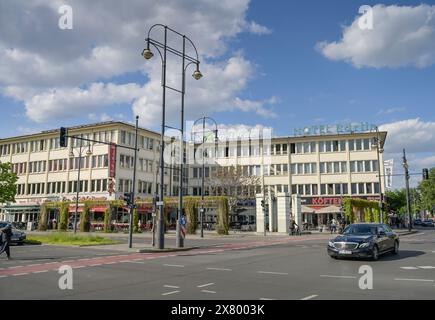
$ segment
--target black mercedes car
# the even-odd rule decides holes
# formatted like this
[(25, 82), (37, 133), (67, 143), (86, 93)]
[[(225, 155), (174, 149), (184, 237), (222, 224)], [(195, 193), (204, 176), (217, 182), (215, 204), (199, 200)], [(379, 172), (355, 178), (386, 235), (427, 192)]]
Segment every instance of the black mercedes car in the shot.
[(327, 249), (328, 253), (331, 257), (336, 259), (345, 257), (358, 258), (370, 258), (374, 260), (378, 260), (380, 255), (386, 253), (390, 252), (397, 255), (399, 251), (399, 237), (388, 225), (376, 223), (361, 223), (359, 224), (353, 224), (346, 227), (341, 234), (334, 239), (330, 240)]

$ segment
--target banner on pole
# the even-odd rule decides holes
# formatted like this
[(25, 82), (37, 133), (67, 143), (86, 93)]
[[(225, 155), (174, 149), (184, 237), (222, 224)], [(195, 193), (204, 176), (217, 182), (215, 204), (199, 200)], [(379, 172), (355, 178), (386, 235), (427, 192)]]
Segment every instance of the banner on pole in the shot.
[(385, 189), (387, 190), (391, 190), (393, 187), (393, 174), (394, 164), (394, 160), (392, 159), (393, 160), (388, 160), (384, 161), (384, 166), (385, 184)]

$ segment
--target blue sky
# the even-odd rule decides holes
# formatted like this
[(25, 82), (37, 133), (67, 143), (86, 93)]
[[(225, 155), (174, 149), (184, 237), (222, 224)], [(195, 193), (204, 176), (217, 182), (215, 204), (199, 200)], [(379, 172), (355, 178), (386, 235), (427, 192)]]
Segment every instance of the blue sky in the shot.
[[(435, 41), (435, 17), (424, 21), (435, 9), (434, 3), (427, 0), (423, 8), (420, 1), (362, 1), (340, 0), (276, 1), (244, 0), (215, 2), (186, 0), (172, 2), (129, 0), (121, 11), (115, 1), (96, 1), (92, 7), (84, 1), (70, 1), (74, 14), (74, 30), (60, 31), (55, 26), (59, 17), (54, 1), (48, 1), (46, 6), (19, 1), (3, 1), (0, 17), (0, 51), (5, 58), (0, 66), (3, 75), (0, 79), (0, 138), (46, 129), (111, 119), (131, 121), (136, 113), (141, 113), (142, 125), (158, 131), (158, 117), (150, 116), (158, 111), (160, 94), (158, 61), (146, 62), (139, 57), (146, 27), (157, 21), (170, 24), (190, 35), (198, 45), (204, 65), (202, 84), (188, 82), (187, 108), (190, 121), (206, 113), (225, 125), (261, 125), (273, 127), (275, 135), (292, 135), (293, 129), (311, 125), (367, 121), (379, 125), (386, 124), (392, 134), (388, 155), (396, 159), (402, 147), (409, 148), (416, 169), (426, 166), (435, 166), (435, 87), (435, 47), (427, 44)], [(360, 5), (376, 6), (373, 30), (360, 34), (351, 27), (360, 16)], [(365, 49), (355, 52), (358, 36), (365, 37)], [(341, 40), (347, 29), (349, 38), (339, 49), (331, 45)], [(23, 22), (30, 9), (33, 25)], [(401, 43), (409, 34), (418, 39)], [(100, 57), (94, 48), (108, 49)], [(371, 43), (381, 43), (377, 50), (370, 48)], [(410, 136), (411, 140), (404, 141), (396, 137)], [(93, 99), (83, 98), (83, 92), (88, 93)], [(414, 141), (421, 142), (421, 147), (416, 147)], [(115, 88), (106, 88), (106, 84), (113, 84)], [(32, 55), (42, 59), (34, 61)], [(321, 41), (326, 44), (319, 50)], [(176, 123), (175, 117), (168, 122)], [(105, 56), (109, 62), (104, 64)]]

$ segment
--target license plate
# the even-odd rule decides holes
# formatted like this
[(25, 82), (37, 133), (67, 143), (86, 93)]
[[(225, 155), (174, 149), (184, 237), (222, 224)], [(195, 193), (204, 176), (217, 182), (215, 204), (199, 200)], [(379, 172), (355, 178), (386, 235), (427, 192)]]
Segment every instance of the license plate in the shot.
[(340, 249), (339, 254), (344, 255), (351, 255), (352, 253), (352, 251), (345, 250), (341, 250)]

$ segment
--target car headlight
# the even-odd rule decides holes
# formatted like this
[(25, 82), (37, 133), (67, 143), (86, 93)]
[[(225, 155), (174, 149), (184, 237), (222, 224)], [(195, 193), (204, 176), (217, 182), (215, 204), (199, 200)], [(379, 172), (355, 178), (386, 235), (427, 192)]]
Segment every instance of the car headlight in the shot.
[(370, 246), (370, 242), (366, 242), (361, 244), (360, 243), (359, 248), (366, 248)]
[(328, 246), (334, 248), (335, 248), (334, 242), (333, 241), (329, 241)]

